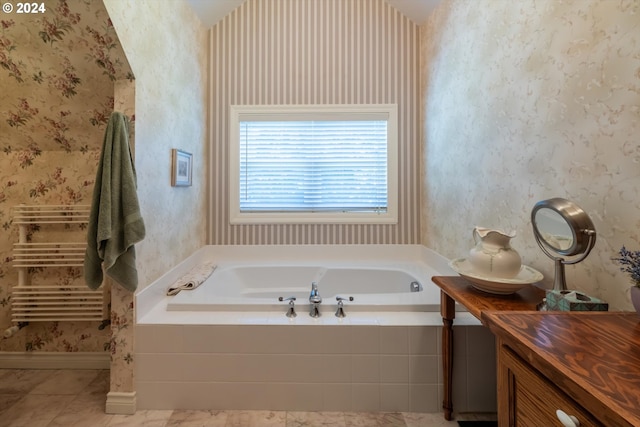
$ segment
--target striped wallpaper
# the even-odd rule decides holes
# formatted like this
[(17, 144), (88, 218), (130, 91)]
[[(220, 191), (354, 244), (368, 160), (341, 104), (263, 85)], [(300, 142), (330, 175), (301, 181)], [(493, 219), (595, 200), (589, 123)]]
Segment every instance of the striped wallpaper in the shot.
[[(211, 138), (210, 155), (208, 244), (410, 244), (420, 242), (420, 121), (419, 78), (419, 27), (383, 0), (248, 0), (210, 29), (210, 120)], [(364, 104), (368, 103), (394, 103), (398, 105), (399, 139), (399, 222), (392, 225), (281, 224), (265, 225), (229, 225), (228, 166), (229, 105), (249, 104)]]

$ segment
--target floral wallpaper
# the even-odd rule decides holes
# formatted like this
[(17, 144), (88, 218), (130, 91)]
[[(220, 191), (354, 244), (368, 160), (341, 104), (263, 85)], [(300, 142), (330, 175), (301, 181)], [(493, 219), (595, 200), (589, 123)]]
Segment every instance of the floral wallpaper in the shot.
[[(0, 91), (3, 95), (0, 104), (0, 258), (0, 329), (11, 327), (10, 314), (11, 289), (17, 282), (17, 271), (11, 266), (12, 246), (18, 239), (17, 227), (12, 225), (12, 207), (19, 204), (90, 204), (106, 121), (114, 108), (115, 97), (114, 86), (118, 80), (132, 81), (133, 77), (108, 15), (102, 3), (88, 0), (56, 0), (46, 2), (46, 12), (35, 14), (3, 13), (0, 17)], [(0, 351), (107, 352), (113, 345), (109, 328), (99, 329), (100, 322), (33, 322), (8, 339), (0, 339)], [(33, 270), (30, 279), (33, 284), (52, 284), (83, 283), (80, 268), (41, 268)], [(82, 227), (64, 231), (59, 240), (84, 241), (85, 231)], [(33, 228), (29, 237), (34, 241), (46, 241), (52, 238), (52, 230)]]
[(476, 225), (517, 231), (512, 244), (521, 254), (525, 263), (545, 274), (545, 285), (552, 285), (554, 263), (535, 245), (529, 213), (537, 201), (559, 196), (574, 201), (590, 215), (598, 232), (596, 246), (586, 260), (566, 269), (568, 287), (608, 301), (610, 310), (633, 310), (629, 298), (630, 281), (611, 260), (623, 244), (630, 249), (640, 249), (640, 57), (637, 50), (640, 45), (640, 2), (633, 0), (589, 0), (562, 2), (554, 0), (530, 0), (513, 2), (445, 0), (421, 28), (421, 53), (424, 147), (422, 242), (449, 258), (465, 257), (473, 244), (471, 229)]

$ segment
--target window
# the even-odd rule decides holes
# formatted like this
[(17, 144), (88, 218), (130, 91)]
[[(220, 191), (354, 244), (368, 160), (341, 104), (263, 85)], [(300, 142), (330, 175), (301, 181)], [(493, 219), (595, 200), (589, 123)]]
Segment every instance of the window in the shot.
[(230, 223), (397, 223), (397, 118), (396, 105), (378, 105), (248, 106), (232, 106), (230, 120)]

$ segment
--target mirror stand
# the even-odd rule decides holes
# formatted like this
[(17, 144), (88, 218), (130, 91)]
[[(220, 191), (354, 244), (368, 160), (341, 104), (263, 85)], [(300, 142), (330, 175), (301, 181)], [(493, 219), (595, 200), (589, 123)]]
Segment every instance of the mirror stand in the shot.
[(595, 242), (595, 230), (582, 230), (584, 233), (589, 235), (588, 251), (575, 260), (569, 261), (551, 254), (545, 247), (536, 235), (536, 241), (545, 254), (554, 260), (555, 269), (553, 287), (552, 289), (556, 291), (563, 291), (568, 289), (566, 284), (565, 271), (565, 265), (575, 264), (583, 260), (590, 252)]
[(559, 258), (555, 258), (555, 270), (554, 279), (553, 290), (562, 291), (567, 290), (567, 289), (563, 259)]
[[(555, 272), (553, 290), (560, 291), (567, 290), (564, 265), (569, 264), (575, 264), (585, 259), (595, 244), (596, 238), (596, 231), (590, 218), (583, 210), (573, 203), (565, 199), (559, 198), (554, 198), (536, 203), (531, 215), (534, 236), (538, 245), (544, 253), (554, 261), (555, 267)], [(574, 257), (573, 259), (566, 259), (561, 256)]]

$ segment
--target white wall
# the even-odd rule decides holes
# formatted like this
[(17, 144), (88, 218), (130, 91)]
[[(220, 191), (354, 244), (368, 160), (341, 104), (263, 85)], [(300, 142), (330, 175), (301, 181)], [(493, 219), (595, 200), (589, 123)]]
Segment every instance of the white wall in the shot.
[(537, 247), (531, 230), (530, 212), (536, 201), (558, 196), (577, 202), (592, 218), (598, 233), (596, 246), (586, 261), (566, 269), (568, 286), (609, 301), (611, 309), (632, 309), (628, 299), (629, 280), (610, 259), (622, 245), (640, 250), (640, 145), (638, 141), (640, 117), (640, 58), (637, 54), (640, 43), (639, 2), (630, 0), (558, 2), (553, 0), (507, 2), (495, 0), (474, 1), (454, 0), (444, 2), (421, 28), (421, 50), (425, 140), (424, 157), (422, 228), (423, 243), (450, 258), (465, 257), (473, 244), (471, 232), (475, 225), (517, 230), (518, 236), (512, 242), (527, 264), (543, 272), (549, 282), (553, 276), (553, 264)]
[[(105, 4), (136, 79), (136, 166), (138, 178), (138, 194), (147, 231), (145, 239), (136, 248), (137, 252), (140, 287), (144, 287), (204, 244), (206, 197), (206, 142), (207, 110), (206, 100), (207, 80), (207, 32), (186, 2), (179, 0), (162, 0), (162, 8), (154, 1), (105, 0)], [(192, 187), (171, 187), (171, 148), (178, 148), (192, 153), (194, 158)]]
[[(135, 77), (135, 164), (137, 171), (138, 196), (146, 228), (146, 238), (136, 246), (139, 291), (201, 247), (205, 243), (206, 175), (206, 142), (207, 108), (206, 104), (207, 48), (206, 31), (187, 3), (181, 0), (164, 0), (160, 2), (149, 0), (103, 0)], [(116, 285), (112, 295), (111, 392), (132, 392), (134, 388), (134, 370), (133, 295)], [(193, 185), (189, 187), (171, 187), (171, 148), (178, 148), (193, 154)], [(117, 403), (113, 403), (107, 398), (107, 411), (119, 411)]]

